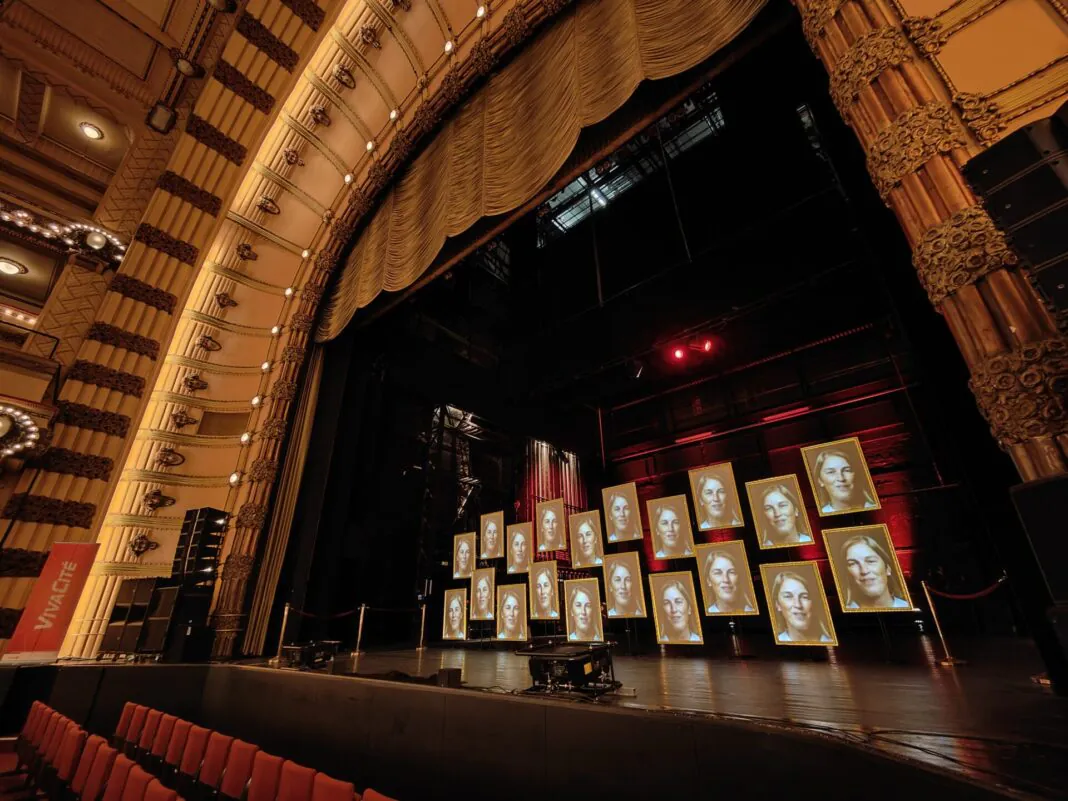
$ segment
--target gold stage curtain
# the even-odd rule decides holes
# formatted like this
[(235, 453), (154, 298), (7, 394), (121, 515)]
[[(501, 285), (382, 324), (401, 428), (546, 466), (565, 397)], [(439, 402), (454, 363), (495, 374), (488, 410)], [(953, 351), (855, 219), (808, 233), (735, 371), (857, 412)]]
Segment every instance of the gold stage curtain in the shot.
[(535, 196), (565, 163), (583, 128), (602, 121), (624, 104), (642, 80), (670, 77), (696, 66), (738, 35), (764, 6), (767, 0), (585, 0), (554, 22), (462, 106), (393, 185), (359, 236), (324, 311), (316, 339), (321, 342), (338, 337), (356, 312), (383, 291), (399, 291), (411, 285), (428, 269), (448, 238), (464, 232), (481, 218), (510, 212)]

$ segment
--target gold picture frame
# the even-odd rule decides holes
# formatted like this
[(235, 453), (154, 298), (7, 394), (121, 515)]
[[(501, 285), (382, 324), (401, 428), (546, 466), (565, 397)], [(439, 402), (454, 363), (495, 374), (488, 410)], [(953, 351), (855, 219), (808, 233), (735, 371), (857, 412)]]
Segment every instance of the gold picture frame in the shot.
[[(746, 494), (753, 520), (759, 547), (764, 550), (814, 544), (815, 538), (796, 474), (787, 474), (746, 482)], [(790, 541), (795, 534), (798, 541)], [(787, 524), (793, 532), (786, 530)], [(783, 520), (781, 524), (774, 521)]]
[(602, 489), (602, 495), (606, 540), (610, 543), (642, 540), (644, 534), (641, 523), (636, 484), (632, 482)]
[[(533, 543), (532, 524), (528, 522), (509, 525), (506, 530), (506, 573), (511, 574), (521, 574), (529, 572), (532, 555)], [(519, 548), (520, 543), (517, 538), (521, 538), (521, 548)]]
[[(445, 590), (444, 597), (442, 628), (442, 640), (467, 640), (467, 587)], [(458, 612), (450, 608), (455, 600), (458, 604)]]
[[(690, 470), (688, 474), (692, 499), (694, 503), (694, 514), (698, 531), (711, 531), (745, 526), (741, 503), (731, 461), (713, 464)], [(705, 490), (709, 490), (706, 504)], [(717, 512), (717, 505), (723, 508)]]
[(570, 547), (571, 563), (573, 567), (580, 568), (598, 567), (603, 565), (604, 555), (604, 546), (601, 526), (600, 513), (597, 509), (573, 514), (569, 516), (568, 526), (571, 540)]
[[(904, 612), (916, 611), (886, 524), (865, 525), (823, 530), (822, 534), (841, 609), (845, 613)], [(879, 602), (868, 602), (874, 597)], [(885, 569), (885, 577), (879, 575)]]
[[(655, 559), (687, 558), (695, 556), (693, 531), (691, 524), (688, 503), (685, 495), (680, 494), (653, 499), (646, 501), (651, 535), (653, 541)], [(676, 538), (674, 544), (666, 539), (673, 534)]]
[(568, 547), (566, 519), (566, 513), (563, 499), (557, 499), (536, 503), (535, 523), (536, 527), (537, 549), (538, 553), (547, 553), (567, 551)]
[[(497, 640), (502, 641), (525, 642), (529, 640), (529, 628), (527, 612), (526, 584), (521, 584), (497, 585), (496, 614), (496, 624)], [(515, 626), (510, 628), (509, 623), (514, 621)]]
[[(477, 568), (473, 571), (471, 579), (471, 602), (469, 608), (469, 620), (494, 620), (495, 599), (496, 571), (494, 567)], [(485, 588), (484, 593), (482, 584)]]
[(595, 578), (565, 580), (564, 585), (564, 592), (566, 616), (566, 627), (568, 640), (578, 642), (604, 642), (604, 629), (601, 614), (601, 602), (599, 581)]
[(707, 617), (760, 615), (756, 593), (743, 539), (697, 544), (697, 562), (702, 593), (703, 612)]
[[(479, 533), (480, 558), (485, 560), (492, 559), (499, 559), (504, 557), (505, 528), (503, 511), (498, 511), (481, 515)], [(491, 542), (487, 548), (488, 533), (494, 534), (495, 545)]]
[(644, 593), (644, 585), (638, 551), (625, 552), (605, 555), (603, 567), (605, 584), (606, 612), (609, 618), (629, 619), (646, 618), (648, 614)]
[[(777, 645), (786, 646), (815, 645), (820, 646), (837, 646), (838, 642), (826, 595), (816, 561), (809, 560), (767, 564), (760, 565), (766, 600), (773, 625), (773, 635)], [(797, 609), (797, 612), (783, 612), (775, 597), (776, 593), (783, 595), (783, 603)], [(814, 591), (819, 595), (819, 605), (815, 603), (811, 596)], [(817, 611), (813, 621), (812, 609)]]
[[(558, 568), (556, 560), (535, 561), (528, 575), (529, 595), (529, 619), (534, 620), (558, 620), (560, 616), (560, 606)], [(547, 611), (543, 599), (543, 593), (547, 596)]]
[[(469, 579), (474, 571), (476, 563), (476, 531), (454, 535), (453, 558), (453, 579)], [(462, 550), (462, 546), (466, 546), (466, 557)]]
[(844, 514), (874, 511), (882, 508), (859, 438), (852, 437), (801, 448), (802, 457), (816, 504), (817, 513), (821, 518)]
[(648, 577), (650, 600), (653, 610), (657, 641), (662, 644), (700, 645), (704, 643), (696, 592), (693, 583), (692, 573), (687, 570), (661, 573), (650, 573)]

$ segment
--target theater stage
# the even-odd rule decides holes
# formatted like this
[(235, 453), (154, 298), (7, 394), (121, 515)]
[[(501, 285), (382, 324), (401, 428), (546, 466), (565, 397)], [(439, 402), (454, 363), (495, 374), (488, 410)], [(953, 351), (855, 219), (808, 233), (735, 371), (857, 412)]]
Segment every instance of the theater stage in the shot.
[[(615, 656), (615, 672), (624, 689), (618, 694), (582, 703), (734, 720), (836, 738), (900, 758), (1039, 797), (1063, 798), (1068, 784), (1068, 699), (1057, 697), (1030, 679), (1042, 666), (1028, 643), (1016, 640), (958, 645), (958, 650), (970, 663), (952, 670), (939, 666), (931, 638), (918, 638), (919, 652), (894, 662), (836, 659), (827, 660), (819, 650), (815, 660), (799, 653), (763, 650), (751, 659), (707, 658), (704, 654), (675, 650), (667, 656)], [(517, 693), (531, 686), (527, 657), (488, 643), (469, 642), (460, 647), (360, 653), (355, 662), (356, 675), (380, 677), (393, 672), (426, 677), (443, 668), (460, 668), (465, 688), (496, 693)]]

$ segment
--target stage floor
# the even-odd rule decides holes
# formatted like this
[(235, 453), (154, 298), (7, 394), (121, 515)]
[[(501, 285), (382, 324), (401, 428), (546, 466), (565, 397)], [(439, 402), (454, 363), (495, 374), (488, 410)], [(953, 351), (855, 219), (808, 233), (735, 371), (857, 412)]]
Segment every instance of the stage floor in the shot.
[[(600, 698), (600, 703), (682, 714), (697, 714), (737, 718), (756, 723), (802, 729), (863, 744), (895, 756), (958, 772), (980, 781), (1047, 798), (1065, 798), (1068, 785), (1068, 701), (1030, 680), (1042, 667), (1029, 643), (1018, 640), (957, 647), (970, 663), (953, 669), (940, 667), (930, 642), (923, 638), (918, 660), (851, 663), (835, 657), (835, 651), (818, 651), (817, 660), (789, 652), (743, 659), (716, 659), (700, 653), (671, 651), (665, 656), (615, 656), (616, 677), (625, 687), (619, 694)], [(531, 685), (527, 656), (470, 642), (463, 647), (363, 653), (356, 660), (355, 673), (370, 676), (395, 672), (426, 677), (443, 668), (460, 668), (466, 689), (501, 692), (520, 692)]]

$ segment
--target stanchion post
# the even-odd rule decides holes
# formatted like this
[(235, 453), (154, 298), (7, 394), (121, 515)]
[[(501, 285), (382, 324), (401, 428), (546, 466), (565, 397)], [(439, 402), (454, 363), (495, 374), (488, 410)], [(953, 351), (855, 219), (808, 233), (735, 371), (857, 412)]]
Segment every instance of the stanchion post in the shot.
[(420, 628), (419, 643), (417, 650), (421, 651), (424, 650), (425, 634), (426, 603), (425, 602), (421, 604), (421, 617)]
[(364, 621), (366, 609), (366, 604), (361, 604), (358, 624), (358, 628), (356, 646), (355, 650), (353, 651), (353, 655), (361, 653), (360, 648), (362, 641), (362, 634), (364, 626)]
[(291, 606), (289, 602), (285, 602), (284, 610), (277, 651), (276, 658), (280, 664), (281, 657)]
[(952, 656), (942, 630), (935, 606), (926, 581), (924, 579), (921, 583), (928, 605), (930, 611), (945, 654), (945, 658), (939, 662), (942, 666), (949, 667), (966, 664), (966, 661), (958, 659)]

